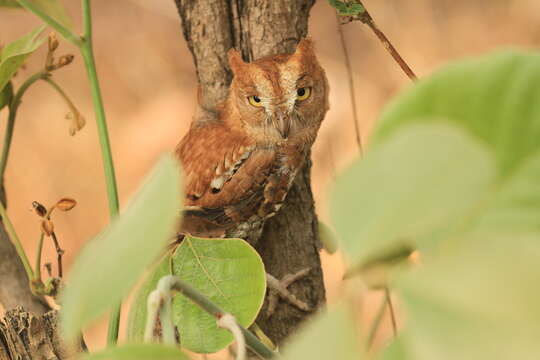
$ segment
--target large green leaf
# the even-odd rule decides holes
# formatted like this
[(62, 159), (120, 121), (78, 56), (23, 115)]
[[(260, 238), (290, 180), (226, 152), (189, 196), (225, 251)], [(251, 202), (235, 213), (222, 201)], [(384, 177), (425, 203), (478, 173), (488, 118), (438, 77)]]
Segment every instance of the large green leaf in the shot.
[(38, 14), (43, 14), (51, 18), (55, 21), (63, 26), (72, 32), (74, 32), (73, 28), (73, 24), (72, 20), (65, 9), (60, 0), (17, 0), (20, 5)]
[[(172, 264), (173, 274), (189, 283), (225, 311), (234, 315), (240, 325), (246, 327), (250, 326), (255, 319), (263, 303), (266, 287), (264, 264), (255, 250), (246, 241), (239, 239), (205, 239), (186, 237), (175, 251)], [(217, 351), (231, 343), (233, 339), (227, 330), (217, 328), (215, 319), (182, 295), (177, 295), (173, 301), (174, 320), (179, 330), (182, 347), (200, 353), (209, 353)]]
[(380, 120), (371, 140), (376, 145), (402, 129), (405, 124), (417, 123), (451, 122), (487, 145), (494, 154), (502, 178), (510, 176), (513, 169), (517, 168), (532, 154), (540, 150), (540, 83), (540, 54), (534, 52), (528, 53), (507, 51), (451, 64), (425, 79), (397, 99), (385, 112)]
[(160, 160), (134, 199), (123, 213), (103, 232), (87, 244), (73, 265), (65, 291), (62, 297), (61, 323), (64, 335), (70, 339), (74, 338), (82, 328), (112, 307), (118, 304), (129, 291), (143, 272), (159, 255), (171, 239), (175, 229), (180, 211), (180, 191), (179, 168), (176, 160), (171, 156), (167, 155)]
[(0, 52), (0, 92), (5, 87), (15, 73), (24, 62), (28, 56), (38, 48), (43, 42), (45, 38), (37, 38), (45, 28), (46, 24), (38, 27), (26, 35), (12, 42), (5, 45)]
[(407, 320), (406, 329), (400, 338), (408, 359), (417, 360), (473, 359), (477, 360), (520, 359), (540, 359), (540, 348), (538, 341), (540, 334), (540, 266), (540, 237), (500, 237), (494, 235), (475, 239), (465, 238), (456, 246), (437, 257), (427, 261), (415, 271), (409, 272), (395, 282), (395, 286), (400, 292)]
[(485, 148), (455, 127), (440, 125), (409, 126), (372, 150), (361, 160), (357, 162), (343, 175), (338, 178), (332, 200), (332, 213), (335, 226), (344, 249), (352, 260), (354, 267), (378, 257), (392, 257), (393, 251), (400, 252), (404, 248), (415, 248), (419, 240), (447, 227), (450, 219), (455, 218), (469, 209), (486, 194), (494, 173), (494, 167)]
[(117, 347), (108, 348), (102, 351), (88, 354), (82, 356), (82, 360), (188, 360), (188, 358), (179, 348), (156, 344), (130, 344)]
[(169, 255), (166, 255), (155, 267), (150, 273), (138, 290), (134, 301), (131, 306), (129, 316), (127, 335), (129, 341), (139, 342), (143, 340), (144, 336), (145, 328), (147, 317), (147, 302), (149, 294), (157, 288), (157, 284), (162, 277), (171, 274), (171, 259)]
[(305, 359), (316, 360), (326, 360), (330, 359), (349, 360), (359, 360), (363, 358), (359, 342), (360, 338), (354, 321), (355, 315), (348, 309), (341, 305), (336, 308), (317, 315), (317, 317), (305, 324), (303, 329), (293, 336), (283, 350), (283, 360), (301, 360)]

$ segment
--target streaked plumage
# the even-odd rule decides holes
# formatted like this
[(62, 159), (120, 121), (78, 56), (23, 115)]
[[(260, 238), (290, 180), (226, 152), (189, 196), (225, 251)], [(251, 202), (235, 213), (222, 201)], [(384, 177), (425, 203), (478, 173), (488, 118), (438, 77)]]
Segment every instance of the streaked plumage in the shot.
[(229, 62), (234, 75), (227, 99), (218, 108), (216, 119), (195, 122), (177, 147), (177, 154), (184, 169), (186, 197), (182, 231), (193, 235), (211, 237), (239, 237), (254, 241), (258, 238), (265, 220), (278, 211), (297, 173), (302, 166), (315, 138), (328, 107), (328, 85), (325, 75), (314, 54), (311, 41), (305, 39), (300, 42), (295, 53), (265, 57), (252, 63), (245, 63), (234, 49), (229, 52)]

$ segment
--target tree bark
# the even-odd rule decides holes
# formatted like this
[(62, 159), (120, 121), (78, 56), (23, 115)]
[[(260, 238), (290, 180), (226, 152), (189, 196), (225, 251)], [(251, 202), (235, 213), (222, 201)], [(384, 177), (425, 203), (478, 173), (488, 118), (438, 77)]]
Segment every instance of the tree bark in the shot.
[(42, 315), (36, 315), (26, 312), (19, 307), (7, 312), (3, 320), (0, 320), (0, 360), (13, 360), (17, 359), (26, 360), (38, 360), (67, 359), (75, 355), (77, 349), (70, 351), (64, 346), (59, 336), (59, 332), (57, 328), (58, 320), (56, 311), (50, 311)]
[[(281, 53), (292, 53), (296, 45), (307, 33), (309, 12), (315, 0), (175, 0), (182, 20), (183, 33), (194, 60), (200, 85), (199, 98), (203, 112), (193, 119), (197, 122), (215, 112), (216, 105), (225, 98), (232, 76), (227, 60), (227, 51), (233, 47), (240, 51), (245, 61), (251, 61), (264, 56)], [(308, 276), (292, 285), (291, 290), (300, 299), (317, 308), (325, 302), (325, 293), (319, 255), (319, 236), (310, 181), (310, 172), (311, 162), (307, 159), (306, 164), (297, 177), (280, 212), (266, 223), (262, 236), (257, 245), (257, 249), (265, 264), (267, 272), (278, 278), (305, 268), (312, 268)], [(275, 343), (280, 344), (309, 314), (281, 301), (272, 317), (266, 318), (266, 302), (256, 322)]]
[[(6, 231), (3, 223), (0, 218), (0, 304), (7, 310), (20, 306), (37, 315), (41, 315), (49, 310), (51, 310), (43, 298), (33, 295), (29, 286), (29, 280), (21, 260), (18, 255)], [(0, 190), (0, 199), (5, 207), (6, 201), (4, 187), (2, 186)]]

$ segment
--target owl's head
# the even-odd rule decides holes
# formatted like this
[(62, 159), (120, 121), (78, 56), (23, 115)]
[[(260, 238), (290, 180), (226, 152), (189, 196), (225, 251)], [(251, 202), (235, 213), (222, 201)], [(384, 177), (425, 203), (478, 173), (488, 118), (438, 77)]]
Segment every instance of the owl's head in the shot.
[(328, 85), (325, 73), (316, 58), (311, 40), (303, 39), (298, 45), (294, 54), (284, 54), (265, 57), (250, 63), (244, 62), (240, 54), (234, 49), (229, 50), (229, 62), (234, 76), (227, 101), (228, 105), (233, 108), (243, 127), (255, 137), (263, 138), (269, 141), (281, 141), (298, 137), (314, 138), (328, 108)]

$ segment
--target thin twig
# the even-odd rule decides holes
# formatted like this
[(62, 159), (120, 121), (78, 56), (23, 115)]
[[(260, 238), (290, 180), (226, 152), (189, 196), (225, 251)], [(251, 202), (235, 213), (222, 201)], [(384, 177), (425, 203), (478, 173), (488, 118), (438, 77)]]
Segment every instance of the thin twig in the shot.
[(378, 27), (366, 8), (360, 0), (353, 0), (359, 4), (363, 7), (364, 11), (357, 15), (353, 16), (348, 16), (344, 17), (345, 21), (341, 24), (345, 24), (354, 20), (358, 20), (367, 25), (372, 30), (383, 45), (400, 67), (410, 79), (414, 81), (417, 80), (417, 77), (410, 67), (401, 56), (386, 36)]
[(397, 336), (397, 324), (393, 305), (391, 297), (391, 293), (389, 288), (385, 286), (385, 301), (387, 302), (391, 320), (394, 338), (395, 337)]
[(337, 28), (343, 52), (345, 64), (347, 71), (347, 75), (349, 84), (349, 88), (350, 98), (352, 108), (354, 127), (355, 131), (356, 141), (360, 155), (363, 155), (363, 148), (361, 140), (357, 111), (356, 98), (355, 93), (355, 89), (350, 59), (339, 15), (336, 12), (337, 24)]
[(60, 248), (60, 246), (58, 240), (54, 231), (51, 233), (51, 237), (53, 241), (57, 255), (58, 276), (60, 278), (64, 277), (63, 276), (62, 257), (63, 253), (64, 255), (64, 250)]
[(386, 308), (387, 302), (386, 296), (381, 303), (374, 319), (371, 325), (368, 333), (367, 342), (367, 348), (369, 349), (372, 345), (379, 328)]

